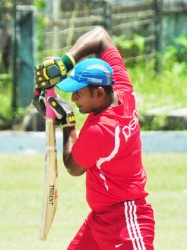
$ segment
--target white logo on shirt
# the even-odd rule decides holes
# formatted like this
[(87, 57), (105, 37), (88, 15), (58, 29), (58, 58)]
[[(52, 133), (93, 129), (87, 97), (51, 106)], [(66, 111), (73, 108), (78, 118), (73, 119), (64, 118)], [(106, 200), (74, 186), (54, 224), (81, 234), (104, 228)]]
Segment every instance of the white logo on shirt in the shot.
[[(96, 163), (97, 168), (100, 170), (100, 178), (103, 179), (106, 190), (109, 191), (109, 187), (107, 184), (106, 178), (104, 173), (103, 173), (101, 169), (101, 165), (106, 162), (111, 160), (115, 157), (118, 152), (120, 145), (120, 131), (119, 124), (115, 129), (115, 138), (114, 147), (109, 156), (99, 158)], [(135, 109), (133, 112), (133, 117), (130, 121), (128, 125), (123, 127), (122, 131), (125, 137), (125, 140), (128, 141), (128, 139), (131, 135), (131, 132), (136, 129), (137, 125), (138, 125), (138, 121), (137, 112)]]
[(131, 132), (136, 129), (137, 125), (138, 125), (138, 121), (137, 112), (135, 109), (133, 112), (133, 117), (129, 123), (128, 126), (124, 126), (122, 132), (123, 130), (124, 137), (125, 135), (125, 140), (128, 141), (128, 139), (131, 135)]
[(118, 248), (124, 244), (125, 243), (120, 243), (122, 244), (117, 244), (116, 243), (115, 248)]

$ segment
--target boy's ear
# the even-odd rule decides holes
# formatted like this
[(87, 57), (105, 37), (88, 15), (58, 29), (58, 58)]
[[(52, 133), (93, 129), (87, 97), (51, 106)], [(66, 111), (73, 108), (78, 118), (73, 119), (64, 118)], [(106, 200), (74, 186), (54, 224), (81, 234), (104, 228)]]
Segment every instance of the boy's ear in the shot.
[(105, 90), (104, 92), (103, 86), (102, 88), (101, 86), (97, 88), (97, 93), (98, 97), (103, 97), (105, 94)]

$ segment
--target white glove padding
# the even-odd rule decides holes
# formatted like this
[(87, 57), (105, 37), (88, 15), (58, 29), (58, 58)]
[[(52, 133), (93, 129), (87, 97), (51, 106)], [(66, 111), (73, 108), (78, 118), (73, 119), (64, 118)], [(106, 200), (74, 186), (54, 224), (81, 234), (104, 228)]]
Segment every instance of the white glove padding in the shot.
[(64, 127), (75, 126), (76, 120), (75, 121), (75, 116), (72, 108), (70, 104), (64, 99), (58, 96), (57, 98), (52, 97), (48, 97), (48, 102), (55, 113), (56, 117), (56, 124), (61, 124), (63, 128)]

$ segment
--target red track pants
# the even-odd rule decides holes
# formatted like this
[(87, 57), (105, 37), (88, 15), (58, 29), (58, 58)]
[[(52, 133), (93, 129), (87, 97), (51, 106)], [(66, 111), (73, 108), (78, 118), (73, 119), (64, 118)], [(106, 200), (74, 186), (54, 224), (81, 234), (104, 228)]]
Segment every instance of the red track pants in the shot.
[(128, 201), (112, 206), (106, 210), (101, 212), (96, 212), (92, 211), (88, 216), (86, 220), (79, 230), (75, 237), (70, 244), (67, 250), (112, 250), (116, 249), (123, 250), (154, 250), (153, 242), (154, 240), (154, 218), (153, 211), (150, 205), (143, 199), (140, 200), (132, 201)]

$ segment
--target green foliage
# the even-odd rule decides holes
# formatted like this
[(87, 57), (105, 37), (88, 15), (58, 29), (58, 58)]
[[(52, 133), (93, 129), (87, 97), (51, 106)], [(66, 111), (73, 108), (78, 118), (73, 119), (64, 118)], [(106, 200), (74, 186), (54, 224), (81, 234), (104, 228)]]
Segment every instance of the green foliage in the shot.
[(181, 63), (181, 61), (186, 61), (187, 63), (187, 34), (182, 34), (182, 35), (175, 39), (176, 44), (178, 48), (178, 59)]
[(124, 49), (132, 49), (135, 45), (141, 53), (142, 51), (143, 53), (144, 47), (144, 41), (145, 41), (144, 37), (140, 36), (136, 34), (135, 33), (132, 40), (127, 40), (125, 35), (124, 34), (120, 36), (114, 36), (112, 37), (114, 42), (116, 46), (121, 48)]
[(119, 50), (122, 56), (122, 57), (126, 58), (130, 57), (134, 57), (142, 55), (145, 49), (145, 38), (137, 34), (135, 34), (133, 35), (133, 39), (131, 40), (126, 39), (126, 37), (124, 34), (120, 36), (114, 36), (112, 37), (114, 42), (116, 46)]
[[(140, 116), (142, 126), (142, 130), (164, 130), (171, 129), (179, 130), (184, 129), (184, 125), (179, 123), (181, 122), (176, 119), (175, 124), (172, 125), (170, 121), (167, 117), (168, 112), (173, 110), (182, 108), (187, 107), (187, 79), (186, 75), (187, 69), (187, 61), (179, 61), (177, 50), (175, 46), (169, 46), (163, 54), (162, 59), (163, 68), (161, 73), (159, 74), (154, 71), (154, 60), (147, 59), (140, 63), (137, 63), (130, 67), (128, 67), (130, 75), (135, 91), (137, 101), (137, 105)], [(156, 110), (155, 116), (152, 116)], [(129, 66), (127, 61), (127, 66)], [(148, 112), (148, 114), (144, 115)]]
[[(153, 58), (145, 58), (141, 60), (131, 62), (126, 60), (127, 56), (132, 56), (133, 54), (140, 56), (144, 53), (145, 46), (145, 42), (143, 38), (135, 34), (133, 41), (126, 41), (124, 36), (114, 37), (114, 41), (117, 47), (121, 50), (122, 56), (124, 56), (125, 60), (135, 91), (137, 102), (137, 106), (141, 119), (142, 117), (143, 130), (150, 130), (167, 129), (167, 122), (166, 117), (168, 109), (169, 110), (180, 108), (187, 107), (187, 80), (186, 76), (187, 68), (187, 60), (184, 58), (187, 54), (186, 36), (184, 35), (175, 39), (177, 46), (168, 46), (162, 55), (162, 72), (159, 74), (155, 72), (154, 67), (155, 62)], [(6, 83), (0, 79), (0, 97), (2, 101), (1, 112), (8, 120), (11, 120), (13, 116), (11, 108), (11, 79)], [(144, 112), (157, 108), (165, 109), (167, 107), (166, 111), (154, 118), (151, 122), (145, 122)], [(40, 15), (39, 17), (38, 28), (40, 31), (37, 40), (39, 40), (37, 49), (40, 50), (43, 43), (42, 37), (44, 33), (43, 31), (44, 21)], [(77, 123), (77, 128), (80, 129), (87, 116), (80, 113), (74, 103), (72, 103), (75, 112)], [(19, 109), (16, 116), (16, 121), (21, 121), (28, 111), (28, 109), (22, 111)], [(40, 57), (40, 62), (46, 56), (50, 54), (45, 50), (41, 53), (37, 53)], [(59, 92), (65, 99), (71, 101), (71, 94)], [(40, 9), (45, 7), (45, 1), (36, 1)], [(183, 55), (184, 61), (179, 54), (179, 48)], [(0, 120), (0, 128), (2, 128), (1, 124), (4, 122)], [(179, 127), (174, 129), (180, 129), (180, 125)]]
[[(34, 5), (35, 5), (37, 9), (36, 22), (36, 31), (37, 36), (36, 41), (36, 50), (39, 51), (43, 50), (44, 48), (44, 35), (45, 35), (44, 31), (45, 23), (45, 15), (43, 13), (46, 7), (46, 1), (44, 0), (34, 0)], [(36, 60), (37, 62), (37, 57)]]
[(174, 64), (178, 63), (182, 63), (184, 65), (181, 67), (185, 67), (187, 63), (187, 34), (183, 34), (174, 40), (174, 44), (172, 45), (167, 46), (165, 51), (163, 55), (163, 61), (165, 64), (165, 66), (171, 68)]
[(33, 0), (33, 1), (34, 6), (36, 6), (38, 10), (44, 10), (46, 7), (46, 1), (44, 0)]

